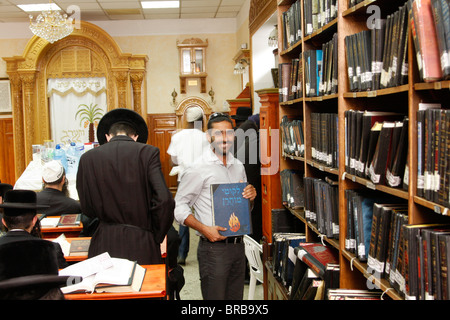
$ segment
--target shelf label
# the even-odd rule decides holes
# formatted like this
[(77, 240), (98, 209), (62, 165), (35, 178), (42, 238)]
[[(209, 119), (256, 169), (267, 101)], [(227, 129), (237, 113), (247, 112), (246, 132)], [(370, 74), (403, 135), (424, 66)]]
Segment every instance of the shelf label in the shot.
[(368, 188), (374, 190), (376, 190), (376, 187), (374, 183), (370, 181), (367, 181), (366, 186)]

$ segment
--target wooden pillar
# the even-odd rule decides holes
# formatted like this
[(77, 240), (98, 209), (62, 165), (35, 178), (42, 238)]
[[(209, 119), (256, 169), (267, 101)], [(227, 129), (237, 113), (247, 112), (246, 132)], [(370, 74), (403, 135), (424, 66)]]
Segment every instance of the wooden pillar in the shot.
[(36, 85), (35, 81), (36, 79), (36, 75), (34, 71), (33, 72), (21, 73), (20, 76), (22, 82), (23, 92), (23, 123), (24, 147), (24, 151), (25, 167), (32, 159), (32, 146), (34, 139), (34, 133), (33, 126), (35, 125), (33, 120), (34, 110), (35, 89)]

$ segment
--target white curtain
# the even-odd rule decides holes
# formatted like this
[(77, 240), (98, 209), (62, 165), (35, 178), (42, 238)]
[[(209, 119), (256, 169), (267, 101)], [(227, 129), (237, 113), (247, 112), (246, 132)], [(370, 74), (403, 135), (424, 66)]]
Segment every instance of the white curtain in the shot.
[(50, 103), (50, 122), (52, 139), (56, 144), (61, 143), (66, 144), (72, 142), (86, 143), (91, 142), (89, 138), (89, 132), (93, 133), (94, 141), (97, 141), (96, 136), (96, 128), (100, 119), (107, 110), (106, 85), (106, 78), (68, 78), (66, 79), (48, 79), (48, 95)]

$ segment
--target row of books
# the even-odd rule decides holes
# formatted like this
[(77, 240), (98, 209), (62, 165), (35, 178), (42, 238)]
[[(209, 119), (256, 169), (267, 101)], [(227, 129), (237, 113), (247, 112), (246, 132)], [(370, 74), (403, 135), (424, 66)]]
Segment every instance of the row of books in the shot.
[(288, 10), (282, 13), (281, 17), (283, 41), (283, 46), (282, 50), (285, 50), (294, 45), (301, 40), (302, 36), (301, 10), (301, 4), (300, 0), (295, 1)]
[(307, 222), (316, 227), (320, 234), (322, 234), (330, 238), (339, 239), (339, 198), (338, 183), (328, 178), (324, 180), (311, 177), (304, 177), (304, 191), (305, 189), (304, 202), (305, 218)]
[(404, 181), (407, 158), (408, 142), (408, 125), (409, 121), (407, 117), (401, 114), (392, 112), (376, 111), (347, 110), (344, 112), (345, 124), (345, 172), (370, 180), (375, 184), (387, 185), (391, 187), (401, 187)]
[(349, 0), (349, 8), (350, 8), (356, 5), (357, 4), (358, 4), (364, 1), (365, 0)]
[[(300, 54), (298, 58), (293, 58), (291, 62), (281, 63), (278, 66), (279, 98), (279, 102), (284, 102), (302, 98), (304, 89), (306, 97), (312, 97), (323, 96), (337, 93), (338, 88), (337, 73), (338, 75), (337, 60), (337, 34), (335, 33), (331, 40), (322, 44), (322, 49), (318, 50), (307, 50)], [(305, 87), (303, 89), (303, 77), (304, 75)]]
[(285, 169), (280, 172), (280, 176), (282, 192), (282, 202), (285, 207), (294, 209), (295, 210), (304, 208), (304, 180), (303, 182), (304, 175), (302, 171), (291, 169)]
[(287, 116), (283, 116), (280, 125), (281, 132), (282, 138), (282, 142), (283, 154), (288, 155), (300, 157), (304, 157), (304, 142), (303, 121), (300, 119), (291, 119)]
[(355, 254), (357, 259), (362, 262), (367, 262), (369, 253), (373, 218), (374, 203), (388, 204), (391, 203), (397, 204), (398, 200), (386, 194), (377, 191), (373, 192), (366, 189), (360, 191), (349, 189), (345, 190), (345, 207), (346, 205), (345, 217), (347, 224), (345, 239), (345, 249), (349, 252)]
[(337, 17), (338, 0), (304, 0), (304, 23), (305, 37), (315, 32), (326, 25)]
[(450, 170), (450, 151), (449, 147), (450, 139), (450, 110), (441, 109), (441, 104), (428, 104), (420, 103), (417, 115), (417, 143), (418, 147), (417, 158), (418, 168), (417, 195), (426, 199), (442, 205), (446, 207), (450, 207), (449, 198)]
[(402, 85), (408, 83), (408, 57), (407, 53), (408, 39), (408, 12), (406, 4), (397, 11), (390, 15), (385, 19), (375, 19), (370, 30), (365, 30), (355, 34), (345, 37), (346, 57), (347, 61), (349, 86), (351, 91), (360, 91), (375, 90)]
[(448, 0), (410, 0), (407, 2), (409, 13), (410, 24), (412, 32), (419, 73), (421, 80), (427, 82), (437, 81), (450, 76), (450, 58), (449, 54), (450, 46), (450, 28), (449, 5)]
[(338, 168), (339, 163), (338, 158), (339, 145), (338, 140), (338, 115), (335, 113), (311, 113), (311, 156), (312, 160), (332, 168)]
[(448, 268), (450, 261), (450, 225), (430, 224), (420, 224), (418, 225), (404, 224), (401, 228), (398, 238), (399, 247), (397, 261), (397, 265), (392, 265), (389, 276), (390, 283), (396, 290), (408, 300), (450, 300), (450, 284), (448, 276)]
[(339, 288), (339, 282), (340, 271), (338, 253), (334, 248), (330, 248), (320, 243), (301, 243), (294, 249), (295, 259), (295, 265), (293, 275), (292, 286), (290, 290), (290, 300), (325, 300), (327, 297), (327, 291), (334, 289)]
[(304, 233), (288, 232), (274, 232), (272, 236), (272, 271), (275, 277), (277, 277), (286, 288), (289, 291), (292, 283), (294, 267), (296, 262), (294, 257), (292, 253), (297, 246), (301, 243), (306, 243), (306, 237)]
[(338, 70), (337, 65), (337, 34), (335, 33), (330, 41), (323, 43), (321, 49), (317, 50), (307, 50), (303, 52), (305, 63), (305, 95), (308, 97), (322, 96), (337, 93), (338, 88), (337, 79)]
[(388, 280), (392, 277), (392, 285), (402, 261), (398, 259), (401, 252), (399, 245), (399, 236), (403, 225), (408, 224), (408, 209), (406, 204), (383, 204), (375, 203), (373, 206), (373, 214), (369, 248), (367, 262), (368, 267), (372, 271), (371, 273), (375, 275), (380, 279), (384, 279)]
[(278, 74), (279, 102), (285, 102), (299, 98), (303, 98), (303, 63), (301, 58), (302, 56), (300, 53), (300, 58), (296, 58), (292, 59), (290, 63), (279, 63), (278, 68)]

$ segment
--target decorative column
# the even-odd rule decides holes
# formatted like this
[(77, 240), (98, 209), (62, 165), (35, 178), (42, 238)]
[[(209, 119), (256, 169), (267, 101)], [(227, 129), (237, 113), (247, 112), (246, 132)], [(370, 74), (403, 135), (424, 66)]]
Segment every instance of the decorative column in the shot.
[(144, 77), (144, 73), (140, 71), (132, 71), (130, 74), (131, 84), (132, 82), (133, 96), (133, 104), (134, 111), (135, 111), (140, 114), (145, 118), (143, 114), (142, 105), (142, 84)]
[(23, 109), (22, 90), (22, 83), (20, 77), (17, 73), (10, 73), (9, 76), (11, 87), (12, 110), (13, 116), (14, 144), (15, 172), (15, 176), (19, 177), (26, 167), (26, 163), (24, 161), (25, 157), (24, 156), (25, 145), (23, 129)]
[(34, 111), (33, 113), (34, 104), (36, 80), (36, 76), (35, 71), (31, 71), (33, 72), (21, 73), (20, 76), (22, 82), (23, 90), (23, 123), (24, 145), (25, 163), (28, 164), (32, 159), (32, 145), (34, 140), (34, 136), (33, 127), (34, 123), (33, 119)]
[(129, 74), (127, 70), (122, 70), (124, 71), (114, 71), (114, 75), (116, 79), (117, 93), (118, 97), (117, 106), (113, 106), (115, 107), (120, 108), (127, 108), (127, 90), (129, 82)]

